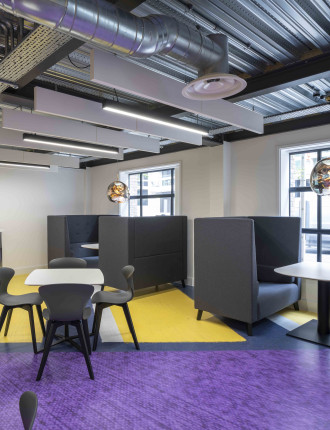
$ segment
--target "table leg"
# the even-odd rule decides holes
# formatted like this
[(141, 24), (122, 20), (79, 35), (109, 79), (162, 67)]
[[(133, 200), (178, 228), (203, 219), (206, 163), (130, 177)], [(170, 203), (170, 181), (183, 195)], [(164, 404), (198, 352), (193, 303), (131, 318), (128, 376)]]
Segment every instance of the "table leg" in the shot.
[(326, 335), (330, 333), (329, 327), (330, 307), (330, 302), (329, 298), (330, 294), (330, 282), (318, 281), (318, 333), (321, 335)]
[(287, 333), (288, 336), (290, 336), (318, 344), (330, 347), (330, 282), (318, 281), (318, 320), (314, 319), (306, 323)]

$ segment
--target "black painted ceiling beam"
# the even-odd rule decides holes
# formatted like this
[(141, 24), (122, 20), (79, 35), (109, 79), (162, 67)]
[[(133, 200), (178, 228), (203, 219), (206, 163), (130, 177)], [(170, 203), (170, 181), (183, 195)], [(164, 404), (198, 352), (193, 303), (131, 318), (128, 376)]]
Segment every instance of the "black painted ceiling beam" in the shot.
[(319, 56), (290, 65), (259, 76), (254, 77), (247, 80), (247, 87), (240, 93), (226, 99), (231, 102), (237, 102), (288, 88), (319, 79), (330, 78), (330, 54), (325, 54), (320, 56)]
[(77, 39), (73, 38), (63, 45), (57, 50), (43, 61), (38, 64), (23, 77), (17, 82), (20, 89), (25, 86), (47, 70), (72, 52), (79, 48), (79, 47), (85, 43)]

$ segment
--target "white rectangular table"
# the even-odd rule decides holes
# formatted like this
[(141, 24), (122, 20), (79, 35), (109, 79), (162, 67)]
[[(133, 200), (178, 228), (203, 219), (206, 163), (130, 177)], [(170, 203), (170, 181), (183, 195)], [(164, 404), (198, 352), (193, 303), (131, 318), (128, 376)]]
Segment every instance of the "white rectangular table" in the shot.
[(76, 283), (79, 284), (102, 285), (104, 284), (104, 277), (102, 272), (100, 269), (92, 268), (85, 268), (81, 269), (75, 268), (77, 269), (37, 269), (31, 272), (25, 280), (25, 284), (28, 285), (38, 286), (50, 284)]
[(314, 319), (287, 333), (287, 335), (330, 347), (330, 263), (312, 262), (302, 262), (274, 269), (276, 273), (292, 277), (310, 279), (318, 281), (318, 320)]

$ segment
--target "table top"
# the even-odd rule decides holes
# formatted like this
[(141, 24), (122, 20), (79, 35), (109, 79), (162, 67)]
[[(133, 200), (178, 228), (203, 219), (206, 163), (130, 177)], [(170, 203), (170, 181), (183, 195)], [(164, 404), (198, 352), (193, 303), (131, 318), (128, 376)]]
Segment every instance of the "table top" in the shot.
[(82, 244), (81, 247), (89, 249), (98, 250), (99, 250), (99, 243), (88, 243), (86, 244)]
[(100, 269), (90, 268), (84, 268), (82, 269), (37, 269), (31, 272), (26, 279), (25, 282), (26, 285), (40, 286), (40, 285), (68, 283), (84, 284), (97, 285), (104, 285), (104, 277), (102, 272)]
[(330, 282), (330, 264), (323, 262), (302, 262), (290, 265), (281, 267), (274, 269), (276, 273), (293, 277), (310, 279), (323, 281)]

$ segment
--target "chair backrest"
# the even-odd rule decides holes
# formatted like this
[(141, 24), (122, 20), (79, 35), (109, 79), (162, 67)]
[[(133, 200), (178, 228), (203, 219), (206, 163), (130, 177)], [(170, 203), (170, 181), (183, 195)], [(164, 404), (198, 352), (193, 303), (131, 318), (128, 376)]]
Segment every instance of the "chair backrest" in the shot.
[(13, 277), (15, 273), (15, 271), (11, 268), (4, 267), (0, 268), (0, 295), (2, 294), (6, 294), (7, 292), (8, 285), (10, 281)]
[(33, 426), (35, 419), (37, 411), (38, 404), (38, 400), (36, 394), (31, 391), (27, 391), (22, 394), (20, 398), (19, 403), (20, 412), (23, 424), (25, 430), (31, 430)]
[(45, 302), (49, 312), (49, 319), (55, 321), (73, 321), (82, 319), (83, 311), (88, 301), (94, 292), (94, 288), (92, 285), (82, 284), (51, 284), (42, 286), (39, 289), (39, 294)]
[(61, 268), (85, 268), (87, 267), (87, 263), (84, 259), (73, 257), (64, 257), (62, 258), (57, 258), (50, 261), (48, 266), (52, 269)]
[(132, 297), (133, 299), (134, 293), (134, 289), (133, 276), (135, 269), (132, 265), (126, 265), (128, 266), (124, 266), (121, 270), (123, 275), (126, 280), (128, 288), (128, 291), (131, 291)]

